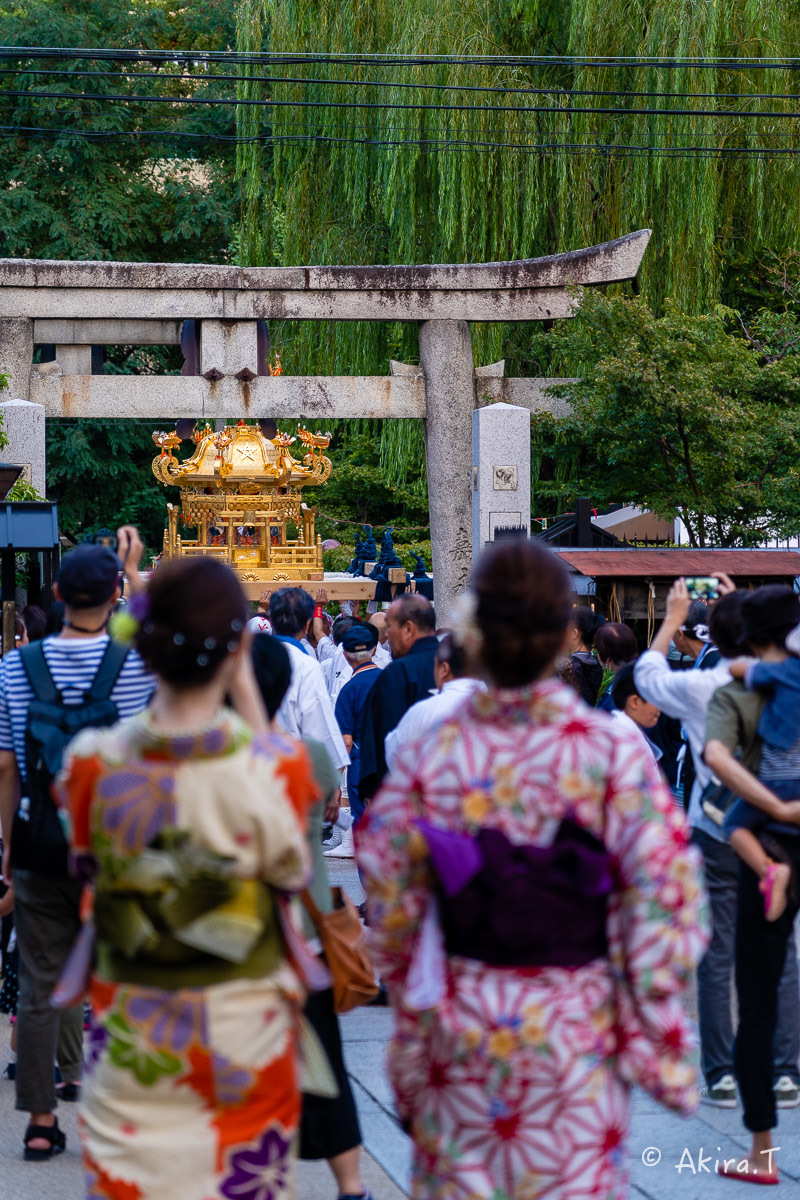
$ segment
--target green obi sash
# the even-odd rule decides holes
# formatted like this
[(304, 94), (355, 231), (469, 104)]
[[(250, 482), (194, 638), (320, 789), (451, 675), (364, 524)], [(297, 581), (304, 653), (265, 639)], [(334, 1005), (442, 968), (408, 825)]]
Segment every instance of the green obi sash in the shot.
[(185, 831), (167, 830), (149, 847), (114, 870), (103, 872), (96, 883), (97, 973), (108, 980), (171, 989), (204, 986), (236, 978), (258, 978), (277, 968), (284, 955), (275, 898), (269, 886), (260, 880), (235, 878), (236, 861), (192, 845)]

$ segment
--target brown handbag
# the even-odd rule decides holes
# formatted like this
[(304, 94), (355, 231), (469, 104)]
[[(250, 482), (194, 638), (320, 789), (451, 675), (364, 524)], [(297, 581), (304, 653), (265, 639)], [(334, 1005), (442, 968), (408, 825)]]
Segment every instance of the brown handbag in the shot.
[(301, 899), (316, 929), (321, 942), (326, 963), (332, 978), (335, 1012), (341, 1014), (368, 1003), (378, 994), (379, 989), (366, 944), (365, 931), (356, 909), (347, 894), (339, 887), (332, 887), (333, 911), (322, 914), (307, 890), (302, 893)]

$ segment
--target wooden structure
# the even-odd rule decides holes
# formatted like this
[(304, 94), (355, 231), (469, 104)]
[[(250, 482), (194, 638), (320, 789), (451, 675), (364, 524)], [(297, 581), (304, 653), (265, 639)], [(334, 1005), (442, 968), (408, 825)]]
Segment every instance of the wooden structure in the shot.
[(729, 575), (740, 588), (756, 587), (769, 583), (783, 583), (793, 586), (800, 573), (800, 551), (773, 549), (703, 549), (687, 548), (647, 549), (614, 547), (602, 548), (570, 548), (555, 551), (574, 577), (576, 594), (590, 601), (609, 620), (629, 621), (639, 619), (655, 620), (664, 616), (667, 593), (673, 581), (680, 577)]

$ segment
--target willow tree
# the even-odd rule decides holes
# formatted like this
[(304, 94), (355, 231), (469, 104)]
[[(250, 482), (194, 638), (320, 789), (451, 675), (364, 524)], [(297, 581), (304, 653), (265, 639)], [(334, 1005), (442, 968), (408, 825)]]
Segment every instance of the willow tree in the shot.
[[(800, 8), (768, 0), (659, 0), (389, 0), (239, 0), (238, 49), (277, 53), (351, 55), (350, 62), (297, 60), (288, 65), (248, 65), (241, 101), (271, 100), (271, 106), (240, 105), (239, 135), (262, 139), (240, 146), (238, 164), (244, 201), (238, 250), (243, 264), (465, 262), (537, 256), (597, 243), (647, 225), (655, 230), (639, 285), (658, 312), (668, 297), (687, 314), (708, 312), (718, 299), (733, 258), (746, 275), (767, 248), (779, 252), (795, 244), (800, 177), (798, 121), (790, 119), (798, 94), (794, 73), (750, 61), (793, 55), (800, 33)], [(414, 327), (312, 323), (277, 330), (292, 371), (385, 372), (389, 357), (414, 357)], [(483, 363), (506, 355), (519, 373), (536, 366), (536, 332), (500, 326), (474, 327), (475, 357)], [(422, 65), (369, 61), (369, 55), (448, 55)], [(580, 64), (575, 57), (637, 55), (630, 65)], [(561, 63), (514, 62), (513, 56), (564, 56)], [(493, 62), (453, 62), (464, 55), (493, 56)], [(387, 422), (401, 442), (409, 435)]]

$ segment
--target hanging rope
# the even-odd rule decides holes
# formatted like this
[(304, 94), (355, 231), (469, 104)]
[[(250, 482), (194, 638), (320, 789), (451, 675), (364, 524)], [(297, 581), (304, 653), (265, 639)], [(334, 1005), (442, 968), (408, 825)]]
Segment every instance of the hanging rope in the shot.
[[(316, 510), (316, 516), (337, 525), (345, 525), (360, 529), (365, 525), (369, 525), (374, 528), (381, 528), (381, 526), (372, 526), (370, 522), (366, 521), (354, 521), (344, 518), (335, 518), (326, 514), (319, 510)], [(395, 534), (399, 534), (420, 531), (429, 531), (431, 525), (425, 524), (426, 525), (410, 526), (399, 528), (395, 526), (391, 526)]]
[(613, 623), (621, 623), (621, 613), (617, 593), (617, 585), (614, 581), (609, 601), (609, 617)]

